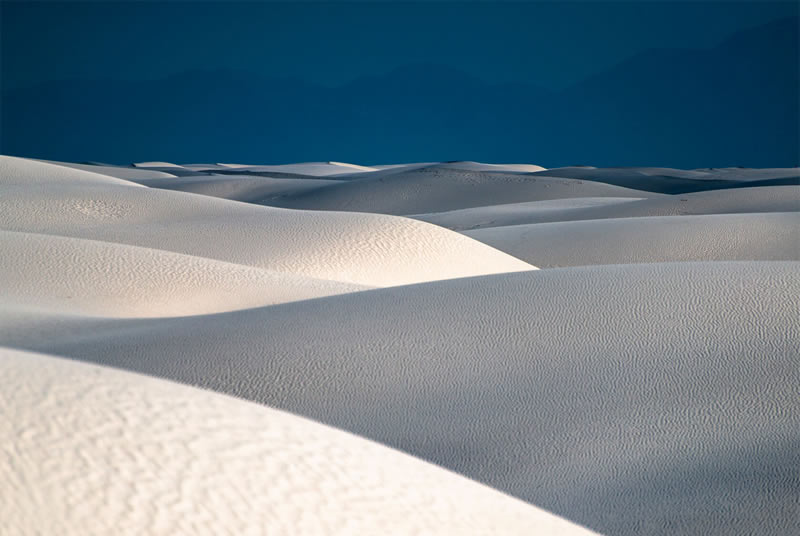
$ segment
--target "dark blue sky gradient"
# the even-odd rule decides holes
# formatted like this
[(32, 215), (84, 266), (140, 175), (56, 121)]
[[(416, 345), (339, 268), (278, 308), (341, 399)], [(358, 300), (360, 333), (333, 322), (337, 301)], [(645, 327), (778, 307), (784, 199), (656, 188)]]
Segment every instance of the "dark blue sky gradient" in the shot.
[(546, 165), (658, 165), (674, 167), (795, 167), (800, 159), (798, 2), (585, 2), (575, 3), (467, 2), (251, 3), (161, 2), (19, 3), (2, 1), (0, 153), (59, 160), (213, 162), (277, 163), (291, 161), (342, 160), (365, 164), (442, 160), (517, 161)]
[(2, 2), (2, 83), (4, 88), (24, 86), (45, 80), (76, 78), (144, 79), (198, 69), (239, 69), (276, 77), (295, 77), (326, 85), (339, 85), (365, 75), (383, 74), (403, 65), (423, 62), (451, 66), (489, 81), (523, 81), (554, 89), (576, 82), (648, 48), (709, 48), (738, 30), (799, 13), (797, 2), (539, 2), (535, 3), (429, 2), (274, 3), (158, 2), (22, 3)]

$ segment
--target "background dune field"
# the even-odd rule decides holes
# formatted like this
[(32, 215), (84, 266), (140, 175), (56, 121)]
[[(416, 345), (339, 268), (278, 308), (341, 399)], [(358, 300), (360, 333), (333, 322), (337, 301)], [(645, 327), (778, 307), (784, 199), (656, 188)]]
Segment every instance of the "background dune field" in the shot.
[(453, 162), (363, 166), (333, 161), (276, 166), (148, 162), (127, 166), (64, 163), (0, 156), (0, 347), (2, 436), (0, 517), (20, 534), (257, 533), (266, 526), (275, 534), (521, 534), (694, 535), (795, 534), (800, 504), (800, 200), (797, 169), (543, 168), (537, 165)]

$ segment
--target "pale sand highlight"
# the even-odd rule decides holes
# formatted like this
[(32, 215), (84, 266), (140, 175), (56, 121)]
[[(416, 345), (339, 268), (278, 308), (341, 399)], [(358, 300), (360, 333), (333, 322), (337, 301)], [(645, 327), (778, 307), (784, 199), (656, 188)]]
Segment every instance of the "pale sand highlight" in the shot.
[[(467, 162), (375, 166), (376, 172), (329, 163), (243, 167), (241, 173), (283, 174), (283, 179), (207, 174), (240, 173), (219, 165), (127, 168), (44, 163), (4, 157), (0, 161), (0, 344), (130, 369), (220, 391), (304, 415), (422, 457), (611, 535), (680, 534), (795, 536), (800, 484), (800, 301), (800, 263), (777, 261), (797, 258), (800, 188), (764, 185), (758, 173), (780, 180), (785, 170), (724, 171), (727, 177), (760, 187), (669, 196), (573, 179), (552, 179), (517, 168)], [(8, 350), (1, 351), (0, 434), (15, 438), (0, 443), (0, 479), (16, 492), (0, 494), (0, 517), (13, 532), (78, 533), (249, 533), (275, 524), (277, 533), (429, 533), (484, 533), (571, 534), (581, 530), (543, 512), (396, 452), (278, 411), (142, 376)], [(456, 232), (410, 219), (373, 214), (284, 210), (173, 190), (205, 181), (204, 193), (256, 201), (263, 191), (320, 201), (336, 190), (347, 210), (426, 207), (424, 216), (449, 225), (496, 225), (473, 233), (532, 261), (600, 265), (544, 271)], [(609, 179), (650, 181), (636, 184), (664, 190), (686, 181), (719, 183), (709, 172), (636, 168)], [(324, 180), (286, 174), (285, 170), (326, 173)]]
[(301, 414), (398, 448), (493, 486), (601, 532), (623, 535), (687, 533), (721, 535), (763, 533), (793, 536), (796, 522), (800, 434), (800, 322), (800, 262), (716, 262), (601, 266), (497, 275), (362, 292), (233, 313), (179, 319), (49, 323), (49, 319), (0, 335), (7, 345), (65, 355), (143, 372), (230, 393)]
[(589, 531), (477, 483), (382, 446), (293, 415), (221, 395), (126, 372), (44, 356), (0, 349), (0, 374), (6, 383), (0, 393), (0, 437), (15, 439), (0, 444), (0, 471), (4, 500), (0, 502), (0, 518), (9, 534), (99, 535), (104, 534), (269, 534), (273, 535), (388, 534), (497, 534), (590, 535)]
[[(76, 184), (48, 179), (47, 187), (35, 188), (15, 182), (8, 185), (4, 174), (0, 181), (0, 228), (12, 231), (66, 236), (159, 249), (280, 272), (367, 286), (393, 286), (440, 279), (536, 269), (530, 265), (464, 236), (433, 225), (408, 219), (369, 214), (307, 212), (263, 207), (186, 193), (140, 187), (119, 187), (111, 177), (96, 176), (113, 184)], [(93, 178), (94, 174), (42, 163), (20, 160), (19, 167), (30, 176), (46, 176), (55, 171)]]
[(7, 305), (59, 314), (74, 314), (113, 317), (166, 317), (216, 313), (358, 291), (369, 287), (333, 281), (315, 279), (291, 273), (278, 273), (256, 268), (147, 248), (67, 237), (0, 231), (0, 293)]

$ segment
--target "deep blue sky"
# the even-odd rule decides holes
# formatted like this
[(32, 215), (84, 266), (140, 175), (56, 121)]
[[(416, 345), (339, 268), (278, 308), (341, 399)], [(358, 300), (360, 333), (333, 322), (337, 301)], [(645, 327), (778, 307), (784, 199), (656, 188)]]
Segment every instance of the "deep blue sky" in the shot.
[(661, 165), (678, 167), (795, 166), (800, 160), (800, 119), (798, 109), (798, 2), (413, 2), (222, 3), (202, 2), (2, 2), (0, 153), (60, 160), (91, 160), (121, 163), (145, 160), (270, 162), (336, 160), (372, 163), (444, 160), (525, 161), (547, 165)]
[(424, 62), (452, 66), (490, 81), (523, 81), (557, 89), (604, 69), (647, 48), (709, 48), (737, 30), (798, 13), (796, 2), (542, 2), (530, 3), (434, 2), (268, 3), (164, 2), (18, 3), (2, 1), (2, 83), (5, 88), (24, 86), (44, 80), (75, 78), (155, 78), (192, 69), (235, 68), (276, 76), (292, 76), (327, 85), (339, 85), (360, 76), (385, 73), (405, 64)]

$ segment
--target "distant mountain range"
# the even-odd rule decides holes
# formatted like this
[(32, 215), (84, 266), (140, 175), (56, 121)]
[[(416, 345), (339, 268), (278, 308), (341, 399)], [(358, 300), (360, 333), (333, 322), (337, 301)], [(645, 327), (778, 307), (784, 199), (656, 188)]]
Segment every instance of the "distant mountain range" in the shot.
[(705, 50), (648, 50), (562, 91), (554, 92), (524, 84), (493, 84), (441, 65), (411, 65), (382, 76), (360, 78), (342, 87), (328, 88), (297, 79), (272, 79), (245, 72), (221, 71), (192, 71), (159, 80), (83, 80), (55, 81), (24, 90), (2, 91), (0, 153), (70, 161), (93, 160), (120, 163), (142, 160), (163, 160), (180, 162), (217, 161), (256, 163), (336, 160), (370, 164), (393, 161), (475, 160), (493, 162), (530, 162), (546, 166), (575, 165), (661, 165), (686, 168), (713, 166), (788, 167), (799, 165), (798, 18), (787, 18), (733, 35), (714, 48)]

